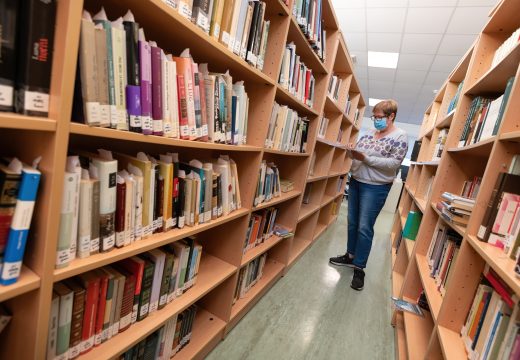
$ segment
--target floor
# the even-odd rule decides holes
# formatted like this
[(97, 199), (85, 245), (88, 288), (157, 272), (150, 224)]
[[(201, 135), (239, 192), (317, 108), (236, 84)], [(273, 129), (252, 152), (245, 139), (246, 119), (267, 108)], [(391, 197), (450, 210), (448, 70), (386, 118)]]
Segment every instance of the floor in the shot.
[(287, 275), (280, 279), (273, 287), (210, 354), (206, 360), (251, 360), (350, 359), (394, 359), (394, 331), (390, 324), (391, 313), (390, 306), (391, 291), (389, 238), (393, 217), (392, 213), (382, 212), (377, 221), (373, 246), (368, 264), (364, 291), (358, 292), (350, 288), (352, 269), (328, 265), (328, 257), (344, 253), (346, 245), (346, 206), (343, 204), (339, 218), (289, 271)]

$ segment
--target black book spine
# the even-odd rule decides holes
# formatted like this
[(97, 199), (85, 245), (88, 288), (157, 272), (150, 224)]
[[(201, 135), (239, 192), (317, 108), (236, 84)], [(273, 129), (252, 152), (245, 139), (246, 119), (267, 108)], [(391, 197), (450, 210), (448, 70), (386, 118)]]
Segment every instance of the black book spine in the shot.
[(141, 287), (141, 291), (138, 311), (138, 315), (137, 320), (140, 321), (147, 317), (148, 313), (152, 287), (153, 283), (155, 267), (155, 263), (145, 260), (146, 261), (144, 269)]
[(183, 217), (184, 217), (185, 197), (185, 189), (186, 185), (185, 184), (185, 180), (182, 178), (178, 178), (178, 185), (179, 189), (178, 196), (178, 218), (177, 223), (180, 228), (182, 224), (180, 224), (179, 219)]
[(17, 61), (18, 66), (15, 87), (15, 108), (16, 112), (28, 115), (47, 116), (49, 109), (49, 98), (54, 38), (56, 0), (23, 0), (20, 5), (19, 30)]
[(140, 113), (135, 106), (130, 106), (135, 103), (140, 95), (140, 72), (138, 40), (139, 24), (135, 22), (125, 21), (123, 23), (126, 35), (126, 50), (127, 72), (127, 80), (126, 91), (128, 120), (130, 131), (141, 133), (142, 129), (140, 119)]
[(16, 38), (17, 32), (18, 0), (2, 0), (0, 3), (0, 111), (14, 111), (14, 88), (16, 68)]
[(144, 352), (144, 357), (143, 355), (144, 360), (153, 360), (155, 359), (155, 355), (157, 344), (159, 339), (159, 335), (157, 331), (152, 334), (146, 338), (146, 340)]
[(248, 57), (249, 52), (253, 52), (254, 42), (256, 38), (256, 33), (258, 30), (258, 21), (261, 9), (261, 5), (259, 1), (255, 1), (257, 2), (254, 2), (254, 6), (252, 18), (252, 22), (248, 39), (246, 58), (248, 61), (249, 59), (249, 55)]
[(184, 282), (185, 284), (189, 282), (190, 278), (190, 270), (193, 265), (194, 267), (194, 264), (192, 264), (192, 260), (194, 248), (194, 243), (193, 239), (189, 238), (186, 238), (185, 240), (187, 245), (189, 246), (189, 252), (187, 265)]

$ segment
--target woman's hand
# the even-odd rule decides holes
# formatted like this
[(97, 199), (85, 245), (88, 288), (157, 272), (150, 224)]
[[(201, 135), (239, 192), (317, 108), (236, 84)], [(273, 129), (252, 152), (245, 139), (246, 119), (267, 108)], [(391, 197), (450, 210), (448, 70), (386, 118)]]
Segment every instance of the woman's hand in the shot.
[(363, 161), (365, 158), (365, 154), (355, 149), (357, 144), (351, 143), (347, 145), (347, 153), (349, 157), (354, 159), (356, 160)]

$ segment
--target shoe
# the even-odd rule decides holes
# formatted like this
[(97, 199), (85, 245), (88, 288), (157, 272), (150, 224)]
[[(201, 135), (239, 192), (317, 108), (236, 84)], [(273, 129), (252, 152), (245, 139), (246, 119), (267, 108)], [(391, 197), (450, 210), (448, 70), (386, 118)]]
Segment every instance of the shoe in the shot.
[(364, 269), (354, 268), (354, 273), (351, 284), (351, 288), (355, 290), (359, 291), (363, 290), (364, 286), (364, 282), (365, 274)]
[(352, 260), (347, 252), (346, 254), (337, 256), (338, 257), (331, 257), (329, 260), (330, 263), (334, 265), (341, 266), (354, 267), (353, 262), (353, 258)]

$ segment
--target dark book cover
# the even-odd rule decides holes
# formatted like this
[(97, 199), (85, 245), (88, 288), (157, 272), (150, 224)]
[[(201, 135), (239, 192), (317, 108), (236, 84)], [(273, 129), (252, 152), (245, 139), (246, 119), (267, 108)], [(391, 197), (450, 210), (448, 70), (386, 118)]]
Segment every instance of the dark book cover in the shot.
[(157, 331), (149, 335), (146, 339), (144, 353), (144, 360), (154, 360), (155, 358), (155, 354), (157, 346), (159, 339), (159, 332)]
[[(156, 179), (156, 198), (155, 203), (156, 227), (154, 233), (163, 232), (163, 215), (164, 185), (164, 178), (157, 174)], [(157, 170), (159, 170), (159, 166), (157, 166)]]
[(128, 128), (133, 132), (141, 132), (141, 108), (140, 83), (139, 50), (138, 39), (139, 41), (139, 23), (132, 21), (124, 21), (123, 24), (126, 35), (126, 50), (127, 72), (126, 99), (128, 117), (130, 127)]
[(414, 143), (413, 149), (411, 155), (411, 161), (417, 161), (417, 160), (420, 150), (422, 143), (422, 141), (420, 140), (416, 140)]
[(0, 3), (0, 87), (0, 111), (14, 111), (14, 88), (16, 69), (16, 46), (17, 24), (19, 5), (17, 0), (2, 0)]
[(124, 246), (125, 234), (125, 213), (126, 191), (126, 184), (123, 179), (123, 182), (118, 182), (116, 189), (116, 202), (115, 225), (116, 239), (115, 246), (119, 248)]
[(259, 25), (261, 10), (261, 5), (259, 0), (254, 3), (253, 13), (251, 23), (250, 32), (248, 38), (246, 57), (246, 60), (250, 61), (251, 59), (249, 55), (253, 53), (254, 45), (255, 41), (257, 37), (257, 32), (261, 30)]
[(169, 292), (170, 285), (171, 275), (173, 269), (174, 261), (174, 256), (171, 252), (166, 249), (163, 249), (166, 255), (161, 285), (159, 301), (158, 309), (162, 309), (167, 303), (167, 299)]
[(147, 260), (148, 259), (144, 259), (145, 263), (143, 274), (139, 304), (137, 320), (140, 321), (147, 317), (148, 313), (154, 275), (155, 265), (154, 263)]

